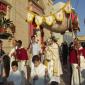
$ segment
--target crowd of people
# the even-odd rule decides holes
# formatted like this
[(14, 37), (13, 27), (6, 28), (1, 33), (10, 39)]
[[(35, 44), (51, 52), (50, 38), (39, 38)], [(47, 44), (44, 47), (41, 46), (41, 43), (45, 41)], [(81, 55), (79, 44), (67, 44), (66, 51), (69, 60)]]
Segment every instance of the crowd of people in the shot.
[[(73, 42), (69, 43), (71, 44), (69, 46), (66, 41), (61, 44), (61, 46), (59, 46), (55, 37), (52, 37), (48, 40), (44, 42), (42, 46), (38, 42), (36, 39), (36, 36), (32, 36), (31, 39), (29, 46), (26, 48), (25, 48), (21, 45), (23, 44), (21, 40), (14, 40), (14, 42), (13, 47), (9, 53), (10, 54), (6, 54), (3, 49), (3, 42), (4, 41), (0, 40), (0, 85), (4, 85), (5, 82), (9, 83), (11, 85), (60, 85), (61, 81), (61, 76), (63, 75), (63, 71), (62, 67), (65, 65), (69, 64), (70, 70), (70, 75), (71, 73), (69, 80), (70, 78), (70, 84), (66, 84), (69, 85), (84, 85), (85, 81), (85, 49), (81, 44), (77, 38), (74, 39)], [(29, 84), (26, 83), (30, 82), (29, 83)]]

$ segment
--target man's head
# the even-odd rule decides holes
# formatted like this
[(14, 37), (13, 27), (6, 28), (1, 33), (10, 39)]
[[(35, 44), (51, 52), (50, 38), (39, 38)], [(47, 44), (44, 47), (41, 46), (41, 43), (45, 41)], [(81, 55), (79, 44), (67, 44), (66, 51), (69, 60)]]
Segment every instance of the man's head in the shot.
[(22, 45), (22, 42), (23, 41), (19, 40), (17, 42), (17, 46), (19, 49)]
[(32, 42), (36, 42), (36, 39), (34, 35), (31, 37)]
[(0, 49), (2, 49), (3, 42), (4, 41), (0, 40)]
[(37, 67), (40, 63), (40, 56), (36, 55), (34, 55), (32, 59), (32, 63), (33, 62), (35, 67)]
[(18, 67), (18, 62), (17, 61), (13, 61), (11, 65), (12, 67), (12, 69), (15, 73), (17, 71)]

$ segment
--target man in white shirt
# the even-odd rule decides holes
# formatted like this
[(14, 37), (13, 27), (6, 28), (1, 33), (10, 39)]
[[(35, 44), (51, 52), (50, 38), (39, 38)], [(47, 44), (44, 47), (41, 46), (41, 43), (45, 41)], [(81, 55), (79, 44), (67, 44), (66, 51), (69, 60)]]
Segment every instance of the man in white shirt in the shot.
[(32, 56), (37, 55), (40, 53), (41, 49), (39, 44), (36, 40), (35, 36), (33, 36), (31, 37), (32, 41), (30, 45), (30, 50), (32, 54)]
[(30, 62), (31, 60), (30, 65), (30, 67), (33, 67), (32, 58), (34, 57), (32, 56), (39, 55), (41, 50), (39, 43), (36, 41), (36, 37), (34, 36), (31, 37), (31, 42), (28, 48), (31, 54)]

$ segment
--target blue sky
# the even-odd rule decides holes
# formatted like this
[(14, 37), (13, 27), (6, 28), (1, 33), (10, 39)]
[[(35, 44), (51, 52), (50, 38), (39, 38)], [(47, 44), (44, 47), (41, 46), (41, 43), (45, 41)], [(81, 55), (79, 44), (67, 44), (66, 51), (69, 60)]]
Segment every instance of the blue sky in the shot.
[[(85, 35), (85, 26), (84, 22), (85, 16), (85, 0), (70, 0), (72, 4), (72, 7), (75, 8), (76, 12), (78, 13), (80, 25), (80, 32), (78, 32), (78, 35)], [(55, 0), (55, 4), (56, 3), (60, 1), (65, 2), (68, 0)]]

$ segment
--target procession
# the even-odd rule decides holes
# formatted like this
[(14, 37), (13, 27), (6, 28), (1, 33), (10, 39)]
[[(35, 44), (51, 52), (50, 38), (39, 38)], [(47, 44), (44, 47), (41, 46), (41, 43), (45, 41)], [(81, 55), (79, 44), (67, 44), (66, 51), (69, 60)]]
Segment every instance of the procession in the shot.
[[(15, 1), (17, 0), (0, 0), (0, 85), (85, 85), (85, 38), (84, 33), (82, 37), (78, 34), (82, 32), (81, 26), (83, 28), (81, 25), (81, 21), (79, 11), (77, 7), (77, 6), (81, 4), (77, 1), (65, 0), (66, 1), (50, 0), (45, 0), (47, 1), (41, 0), (24, 0), (26, 1), (21, 0)], [(76, 3), (76, 7), (74, 6), (73, 5), (74, 1)]]

